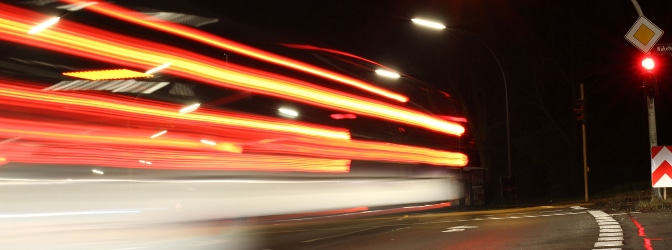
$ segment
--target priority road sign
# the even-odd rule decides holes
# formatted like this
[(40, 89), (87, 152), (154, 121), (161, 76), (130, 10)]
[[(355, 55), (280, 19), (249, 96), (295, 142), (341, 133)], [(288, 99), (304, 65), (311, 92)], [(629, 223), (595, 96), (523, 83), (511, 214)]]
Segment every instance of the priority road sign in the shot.
[(641, 16), (633, 25), (630, 30), (626, 33), (625, 38), (627, 40), (632, 44), (643, 52), (648, 53), (651, 49), (657, 42), (663, 34), (663, 30), (659, 28), (654, 24), (650, 20), (643, 16)]
[(653, 146), (651, 150), (652, 159), (651, 157), (652, 166), (651, 164), (652, 180), (652, 187), (672, 187), (672, 146)]

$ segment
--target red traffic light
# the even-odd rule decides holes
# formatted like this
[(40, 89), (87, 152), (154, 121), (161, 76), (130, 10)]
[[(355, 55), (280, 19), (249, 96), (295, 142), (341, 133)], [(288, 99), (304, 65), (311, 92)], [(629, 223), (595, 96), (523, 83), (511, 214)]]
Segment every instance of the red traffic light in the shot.
[(641, 64), (643, 68), (649, 71), (653, 70), (655, 67), (655, 62), (652, 58), (648, 57), (646, 57), (646, 58), (642, 60)]

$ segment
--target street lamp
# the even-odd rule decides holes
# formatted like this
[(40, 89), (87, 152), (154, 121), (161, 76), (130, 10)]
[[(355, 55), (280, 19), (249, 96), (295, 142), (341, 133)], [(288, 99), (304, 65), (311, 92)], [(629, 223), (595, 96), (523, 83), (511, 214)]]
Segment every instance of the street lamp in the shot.
[[(507, 178), (511, 178), (512, 176), (511, 160), (510, 131), (509, 105), (508, 94), (508, 86), (506, 76), (500, 61), (499, 59), (492, 49), (480, 38), (476, 35), (470, 32), (458, 29), (448, 27), (447, 29), (469, 35), (470, 36), (475, 39), (485, 47), (494, 58), (499, 68), (502, 78), (504, 86), (505, 102), (506, 131), (507, 151), (507, 162), (508, 174)], [(411, 20), (412, 22), (419, 25), (435, 29), (445, 29), (446, 26), (438, 22), (431, 21), (425, 19), (415, 18)]]

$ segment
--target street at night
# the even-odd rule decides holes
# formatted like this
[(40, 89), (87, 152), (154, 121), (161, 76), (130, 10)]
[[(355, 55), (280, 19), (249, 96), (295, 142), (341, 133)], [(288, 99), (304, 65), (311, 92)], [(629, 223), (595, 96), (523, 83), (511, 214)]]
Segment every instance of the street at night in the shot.
[(672, 187), (672, 29), (671, 2), (647, 0), (595, 1), (509, 0), (505, 1), (403, 0), (381, 2), (284, 0), (166, 1), (11, 0), (0, 4), (0, 249), (550, 249), (664, 249), (672, 247), (672, 205), (666, 188)]

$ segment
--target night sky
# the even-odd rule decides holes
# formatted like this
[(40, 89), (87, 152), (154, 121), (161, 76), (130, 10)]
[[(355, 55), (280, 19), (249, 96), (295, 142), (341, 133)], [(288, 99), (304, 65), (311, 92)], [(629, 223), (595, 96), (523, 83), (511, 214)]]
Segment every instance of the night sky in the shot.
[[(160, 1), (143, 1), (143, 6), (169, 11), (219, 18), (220, 22), (201, 27), (206, 31), (248, 44), (281, 43), (287, 42), (309, 44), (348, 52), (382, 63), (407, 75), (439, 86), (463, 102), (470, 124), (469, 129), (476, 139), (480, 152), (479, 167), (486, 167), (492, 188), (491, 194), (496, 194), (499, 177), (508, 175), (507, 157), (506, 112), (508, 106), (510, 135), (511, 173), (515, 180), (516, 198), (522, 201), (546, 201), (583, 196), (583, 171), (581, 148), (581, 125), (575, 120), (573, 108), (579, 96), (579, 83), (585, 84), (590, 195), (598, 195), (614, 191), (624, 191), (650, 186), (650, 164), (646, 101), (639, 83), (641, 52), (623, 37), (639, 16), (631, 1), (536, 0), (522, 1), (407, 0), (399, 1), (319, 1), (297, 0), (273, 1), (228, 0), (224, 1), (172, 1), (168, 5)], [(672, 145), (670, 112), (672, 108), (671, 65), (666, 65), (669, 56), (659, 56), (657, 69), (660, 96), (656, 97), (658, 138), (659, 145)], [(666, 32), (658, 43), (672, 43), (672, 1), (640, 1), (644, 15)], [(448, 28), (439, 32), (414, 25), (409, 20), (415, 17), (422, 17), (443, 22)], [(124, 6), (141, 5), (136, 1), (117, 1)]]

